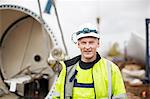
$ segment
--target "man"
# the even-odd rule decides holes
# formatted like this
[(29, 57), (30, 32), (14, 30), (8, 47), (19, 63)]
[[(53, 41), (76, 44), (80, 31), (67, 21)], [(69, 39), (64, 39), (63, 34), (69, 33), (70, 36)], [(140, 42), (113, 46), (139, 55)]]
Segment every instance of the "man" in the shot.
[(101, 57), (97, 51), (97, 48), (99, 48), (100, 44), (99, 45), (100, 35), (96, 28), (90, 24), (86, 24), (86, 25), (81, 26), (80, 30), (76, 32), (77, 44), (81, 52), (81, 55), (75, 57), (69, 60), (63, 61), (65, 62), (60, 62), (63, 68), (56, 83), (55, 89), (53, 93), (53, 99), (126, 99), (126, 93), (124, 85), (120, 71), (118, 67), (113, 63), (106, 59)]

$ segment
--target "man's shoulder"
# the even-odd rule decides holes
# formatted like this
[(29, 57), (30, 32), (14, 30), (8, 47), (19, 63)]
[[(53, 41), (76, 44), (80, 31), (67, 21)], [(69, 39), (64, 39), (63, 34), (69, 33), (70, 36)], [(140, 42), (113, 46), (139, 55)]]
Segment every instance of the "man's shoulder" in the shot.
[(75, 64), (81, 59), (81, 55), (79, 55), (77, 56), (72, 58), (68, 60), (65, 60), (64, 62), (66, 66), (67, 67), (71, 66)]
[(107, 64), (111, 64), (112, 67), (118, 67), (115, 63), (108, 59), (103, 57), (100, 58), (102, 59), (98, 62), (103, 62)]
[(113, 71), (117, 71), (116, 70), (118, 71), (119, 69), (118, 65), (117, 65), (112, 61), (106, 58), (105, 58), (100, 59), (104, 61), (108, 64), (111, 64), (111, 67)]

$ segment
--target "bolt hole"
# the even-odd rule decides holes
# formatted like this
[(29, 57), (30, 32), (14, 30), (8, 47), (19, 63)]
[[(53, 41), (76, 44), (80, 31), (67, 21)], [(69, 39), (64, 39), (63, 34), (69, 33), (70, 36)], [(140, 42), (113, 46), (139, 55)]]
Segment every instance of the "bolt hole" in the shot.
[(36, 55), (35, 54), (34, 59), (36, 62), (40, 62), (41, 60), (41, 56), (40, 55)]

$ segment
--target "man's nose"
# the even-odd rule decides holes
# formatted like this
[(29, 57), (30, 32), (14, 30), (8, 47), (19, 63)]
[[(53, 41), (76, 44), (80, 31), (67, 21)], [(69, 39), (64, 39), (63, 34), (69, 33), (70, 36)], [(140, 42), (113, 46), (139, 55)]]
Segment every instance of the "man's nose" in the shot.
[(90, 44), (88, 43), (86, 43), (85, 47), (86, 49), (90, 48)]

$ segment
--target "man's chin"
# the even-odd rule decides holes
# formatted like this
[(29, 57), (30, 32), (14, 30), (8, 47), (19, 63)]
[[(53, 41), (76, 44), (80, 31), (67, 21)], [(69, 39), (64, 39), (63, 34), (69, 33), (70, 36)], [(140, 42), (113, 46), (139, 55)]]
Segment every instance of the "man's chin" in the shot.
[(85, 55), (83, 56), (87, 59), (91, 59), (92, 57), (92, 55)]

